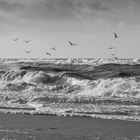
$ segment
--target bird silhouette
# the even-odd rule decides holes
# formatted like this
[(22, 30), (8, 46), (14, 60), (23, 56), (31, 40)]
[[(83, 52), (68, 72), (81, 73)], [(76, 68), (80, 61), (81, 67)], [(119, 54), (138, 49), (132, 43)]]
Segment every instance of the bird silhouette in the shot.
[(32, 42), (31, 41), (31, 40), (22, 40), (26, 43)]
[(29, 51), (25, 51), (26, 53), (27, 54), (31, 52), (31, 50)]
[(76, 43), (72, 43), (71, 41), (68, 41), (71, 47), (72, 46), (78, 45), (80, 45)]
[(118, 36), (114, 31), (114, 38), (118, 38)]
[(52, 55), (48, 52), (45, 53), (49, 56), (50, 56)]
[(115, 49), (115, 47), (110, 47), (107, 49), (111, 50)]

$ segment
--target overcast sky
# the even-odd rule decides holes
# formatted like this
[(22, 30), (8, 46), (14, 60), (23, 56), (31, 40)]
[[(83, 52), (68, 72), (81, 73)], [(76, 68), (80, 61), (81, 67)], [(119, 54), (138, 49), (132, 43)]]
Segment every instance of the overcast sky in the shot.
[[(119, 57), (134, 57), (140, 57), (139, 53), (140, 51), (140, 34), (139, 36), (140, 28), (140, 0), (0, 0), (0, 57), (22, 57), (35, 57), (39, 58), (50, 57), (45, 54), (46, 51), (52, 53), (52, 57), (58, 57), (56, 58), (64, 57), (68, 58), (75, 57), (81, 57), (104, 58), (111, 57), (110, 52), (107, 48), (110, 47), (116, 47), (116, 51)], [(79, 44), (79, 46), (70, 47), (68, 40), (75, 42)], [(119, 37), (118, 40), (114, 38), (113, 32), (117, 33)], [(56, 51), (49, 50), (52, 46), (56, 46)], [(27, 44), (22, 40), (28, 40), (28, 39), (33, 41)], [(25, 53), (25, 50), (32, 50), (32, 52), (28, 54)], [(19, 40), (15, 42), (13, 39), (19, 37)]]

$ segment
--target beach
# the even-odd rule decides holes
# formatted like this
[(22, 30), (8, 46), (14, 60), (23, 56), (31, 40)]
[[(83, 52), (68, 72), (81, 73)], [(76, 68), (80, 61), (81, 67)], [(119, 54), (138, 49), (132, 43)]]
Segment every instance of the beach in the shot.
[(62, 117), (54, 116), (42, 115), (12, 114), (8, 113), (8, 114), (1, 113), (0, 116), (0, 139), (5, 140), (17, 140), (28, 139), (33, 140), (31, 139), (38, 140), (87, 140), (136, 140), (140, 140), (140, 122), (115, 120), (97, 119), (82, 117)]

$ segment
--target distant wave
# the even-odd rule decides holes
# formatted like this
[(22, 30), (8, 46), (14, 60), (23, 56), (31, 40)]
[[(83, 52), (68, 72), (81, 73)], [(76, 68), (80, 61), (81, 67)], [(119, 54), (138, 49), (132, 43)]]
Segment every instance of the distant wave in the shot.
[(66, 72), (70, 74), (70, 73), (72, 74), (84, 76), (94, 80), (100, 78), (113, 77), (113, 74), (116, 77), (126, 77), (139, 76), (140, 74), (140, 64), (133, 65), (125, 64), (116, 64), (110, 63), (112, 64), (105, 64), (97, 66), (85, 65), (63, 65), (46, 65), (45, 67), (39, 66), (33, 66), (35, 67), (29, 66), (24, 66), (19, 69), (24, 70), (40, 71), (49, 72)]

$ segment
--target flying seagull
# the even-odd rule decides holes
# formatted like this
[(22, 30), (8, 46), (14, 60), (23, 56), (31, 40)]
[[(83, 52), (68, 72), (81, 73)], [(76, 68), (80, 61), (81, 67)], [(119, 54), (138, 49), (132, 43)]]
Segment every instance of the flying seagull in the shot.
[(72, 46), (78, 45), (80, 45), (76, 43), (72, 43), (71, 41), (68, 41), (71, 47)]
[(118, 36), (114, 31), (114, 38), (118, 38)]
[(111, 50), (115, 49), (115, 47), (110, 47), (107, 49)]
[(27, 54), (31, 52), (31, 50), (29, 51), (25, 51), (26, 53)]
[(26, 43), (32, 42), (31, 41), (31, 40), (22, 40)]
[(46, 53), (47, 55), (51, 56), (51, 54), (47, 52)]

